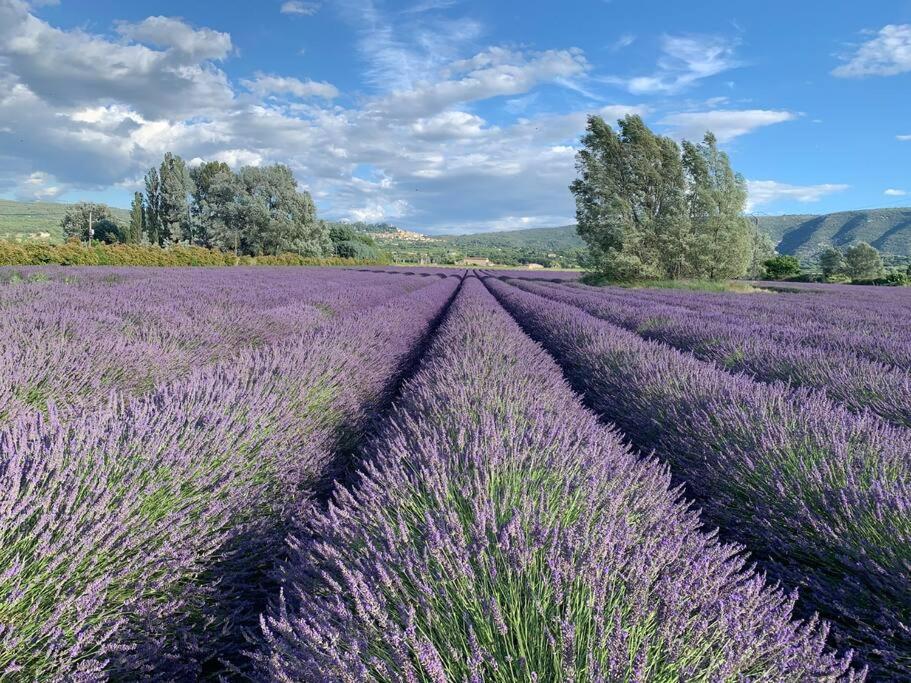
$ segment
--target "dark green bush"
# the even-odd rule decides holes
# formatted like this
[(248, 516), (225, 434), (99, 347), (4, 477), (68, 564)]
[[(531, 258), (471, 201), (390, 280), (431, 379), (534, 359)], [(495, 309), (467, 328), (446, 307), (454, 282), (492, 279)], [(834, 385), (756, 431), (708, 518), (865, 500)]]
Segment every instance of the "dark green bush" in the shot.
[(232, 253), (202, 247), (181, 245), (163, 248), (157, 246), (95, 243), (88, 245), (78, 242), (68, 242), (60, 245), (44, 243), (19, 243), (0, 241), (0, 265), (68, 265), (91, 266), (107, 265), (112, 266), (198, 266), (267, 265), (310, 265), (335, 266), (385, 262), (380, 252), (357, 242), (371, 252), (359, 251), (351, 257), (304, 257), (294, 253), (286, 253), (270, 256), (236, 256)]

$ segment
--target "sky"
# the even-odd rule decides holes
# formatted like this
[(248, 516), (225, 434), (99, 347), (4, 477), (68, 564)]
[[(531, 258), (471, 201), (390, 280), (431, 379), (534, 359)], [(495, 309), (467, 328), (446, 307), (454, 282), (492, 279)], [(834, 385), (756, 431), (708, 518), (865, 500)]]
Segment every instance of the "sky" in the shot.
[(678, 139), (697, 139), (712, 129), (749, 185), (749, 211), (759, 214), (806, 213), (911, 205), (911, 1), (787, 2), (565, 0), (543, 2), (503, 0), (290, 0), (228, 1), (0, 0), (0, 198), (61, 201), (92, 200), (127, 207), (146, 170), (170, 150), (191, 162), (221, 160), (233, 165), (289, 164), (300, 186), (312, 193), (322, 218), (390, 223), (432, 234), (564, 225), (573, 222), (574, 204), (567, 187), (575, 175), (574, 157), (589, 114), (611, 121), (638, 112), (654, 130)]

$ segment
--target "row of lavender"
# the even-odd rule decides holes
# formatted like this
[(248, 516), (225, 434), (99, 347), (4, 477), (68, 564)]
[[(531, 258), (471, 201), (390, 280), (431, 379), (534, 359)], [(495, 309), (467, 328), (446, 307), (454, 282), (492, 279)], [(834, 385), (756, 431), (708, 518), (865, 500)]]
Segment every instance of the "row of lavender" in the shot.
[[(666, 467), (650, 459), (641, 460), (579, 403), (552, 359), (526, 336), (476, 278), (468, 278), (413, 380), (405, 388), (386, 423), (366, 451), (367, 465), (353, 490), (339, 489), (328, 511), (303, 508), (281, 599), (265, 623), (266, 647), (256, 654), (264, 678), (282, 681), (524, 681), (707, 680), (830, 681), (855, 678), (846, 661), (825, 650), (825, 628), (791, 620), (793, 601), (749, 571), (737, 550), (700, 531), (699, 515), (679, 500)], [(511, 308), (526, 295), (500, 284)]]
[(295, 277), (293, 271), (242, 269), (227, 274), (221, 270), (77, 269), (30, 269), (18, 283), (5, 285), (0, 296), (0, 415), (7, 418), (53, 401), (59, 411), (66, 412), (104, 399), (113, 390), (135, 394), (179, 377), (201, 365), (226, 360), (243, 349), (267, 345), (328, 322), (332, 317), (378, 305), (393, 295), (414, 290), (428, 281), (325, 269), (309, 272), (307, 277)]
[[(571, 381), (598, 413), (616, 424), (641, 452), (655, 452), (703, 508), (706, 519), (763, 559), (765, 567), (786, 586), (800, 588), (803, 603), (835, 621), (837, 643), (857, 649), (862, 660), (873, 665), (878, 676), (905, 679), (911, 671), (911, 440), (907, 430), (895, 427), (868, 413), (853, 414), (820, 393), (776, 383), (762, 384), (743, 374), (733, 374), (659, 342), (648, 340), (568, 304), (534, 293), (540, 289), (525, 282), (518, 287), (490, 278), (487, 285), (530, 334), (555, 355)], [(589, 299), (567, 298), (598, 311), (615, 311), (615, 297), (606, 294), (600, 309)]]
[[(91, 346), (81, 336), (105, 328), (113, 336), (122, 322), (146, 309), (132, 303), (131, 294), (167, 292), (174, 310), (152, 307), (148, 321), (133, 320), (145, 333), (154, 334), (156, 324), (177, 328), (207, 310), (191, 308), (212, 289), (222, 309), (197, 325), (200, 335), (219, 320), (257, 323), (255, 298), (261, 296), (267, 316), (286, 321), (282, 308), (318, 303), (315, 292), (328, 292), (329, 304), (347, 309), (317, 325), (310, 311), (300, 316), (287, 312), (293, 324), (257, 344), (225, 344), (220, 357), (192, 365), (182, 375), (141, 392), (111, 392), (71, 406), (65, 420), (52, 404), (10, 415), (0, 430), (0, 676), (24, 680), (189, 679), (220, 668), (219, 658), (233, 659), (243, 629), (253, 628), (271, 590), (268, 578), (282, 550), (287, 517), (336, 466), (337, 444), (361, 433), (379, 404), (384, 402), (455, 291), (460, 278), (421, 278), (406, 286), (400, 276), (353, 275), (333, 291), (324, 272), (276, 271), (251, 278), (196, 272), (190, 277), (168, 272), (156, 277), (122, 274), (126, 291), (86, 301), (82, 286), (103, 295), (106, 277), (86, 276), (89, 281), (12, 283), (0, 290), (4, 311), (24, 311), (28, 301), (55, 294), (58, 305), (45, 308), (49, 319), (33, 333), (38, 340), (60, 330), (59, 308), (107, 308), (97, 322), (67, 330), (66, 339), (83, 349)], [(126, 333), (116, 347), (127, 354), (141, 349)], [(250, 316), (228, 309), (252, 295)], [(102, 372), (108, 360), (87, 355), (84, 361)], [(15, 287), (49, 287), (53, 292), (30, 294)], [(195, 333), (176, 332), (177, 338), (196, 342)]]
[[(624, 295), (633, 301), (678, 307), (694, 315), (719, 317), (729, 321), (733, 315), (751, 326), (754, 335), (792, 344), (828, 350), (838, 353), (852, 353), (862, 358), (905, 369), (911, 369), (911, 301), (903, 288), (881, 288), (852, 297), (840, 293), (786, 294), (755, 293), (748, 296), (743, 295), (651, 290), (624, 290)], [(571, 282), (571, 288), (588, 291), (617, 292), (614, 288), (594, 288)]]
[[(848, 351), (817, 348), (794, 340), (785, 329), (777, 329), (735, 311), (713, 310), (707, 305), (700, 309), (702, 297), (683, 294), (661, 298), (608, 289), (598, 291), (514, 281), (518, 287), (541, 296), (575, 306), (595, 316), (637, 333), (644, 338), (661, 341), (731, 371), (744, 372), (763, 382), (781, 381), (826, 392), (829, 396), (857, 412), (871, 411), (899, 426), (911, 427), (911, 371), (868, 360)], [(787, 298), (778, 305), (791, 303)], [(665, 303), (669, 299), (675, 300), (675, 304)]]

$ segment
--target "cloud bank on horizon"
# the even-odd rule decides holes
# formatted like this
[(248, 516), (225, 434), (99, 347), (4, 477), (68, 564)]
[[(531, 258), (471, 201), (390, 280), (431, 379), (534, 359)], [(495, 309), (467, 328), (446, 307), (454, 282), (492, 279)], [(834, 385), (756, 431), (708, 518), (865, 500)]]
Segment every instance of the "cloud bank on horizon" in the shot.
[(327, 0), (323, 2), (199, 3), (156, 2), (151, 17), (124, 6), (115, 17), (74, 2), (0, 0), (0, 196), (44, 200), (96, 199), (125, 206), (147, 169), (170, 150), (191, 161), (218, 159), (235, 166), (285, 162), (314, 197), (323, 217), (388, 222), (429, 232), (487, 230), (566, 224), (574, 219), (568, 185), (575, 173), (574, 156), (588, 113), (614, 119), (636, 112), (660, 132), (693, 140), (711, 128), (749, 181), (751, 211), (821, 211), (901, 202), (911, 148), (907, 127), (911, 66), (911, 11), (839, 13), (834, 17), (800, 14), (783, 30), (769, 7), (732, 15), (723, 2), (709, 2), (688, 13), (669, 2), (641, 2), (634, 9), (615, 3), (567, 2), (556, 17), (552, 8), (466, 0)]

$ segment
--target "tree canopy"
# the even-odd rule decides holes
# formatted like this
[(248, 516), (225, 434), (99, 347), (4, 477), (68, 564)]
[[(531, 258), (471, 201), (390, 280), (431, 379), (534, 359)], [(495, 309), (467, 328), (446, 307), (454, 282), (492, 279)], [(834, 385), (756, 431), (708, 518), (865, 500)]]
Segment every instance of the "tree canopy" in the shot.
[(744, 178), (732, 170), (727, 155), (718, 149), (715, 137), (709, 132), (699, 144), (684, 141), (682, 150), (673, 139), (653, 133), (638, 115), (630, 115), (620, 120), (616, 131), (599, 116), (591, 116), (577, 159), (578, 178), (569, 186), (575, 197), (578, 232), (590, 248), (590, 261), (594, 268), (609, 278), (618, 280), (690, 277), (720, 279), (745, 275), (753, 262), (754, 249), (763, 249), (766, 256), (768, 247), (755, 234), (755, 228), (743, 214), (747, 196)]

